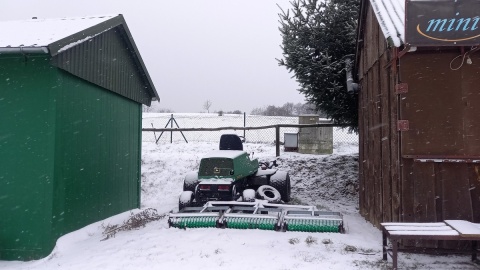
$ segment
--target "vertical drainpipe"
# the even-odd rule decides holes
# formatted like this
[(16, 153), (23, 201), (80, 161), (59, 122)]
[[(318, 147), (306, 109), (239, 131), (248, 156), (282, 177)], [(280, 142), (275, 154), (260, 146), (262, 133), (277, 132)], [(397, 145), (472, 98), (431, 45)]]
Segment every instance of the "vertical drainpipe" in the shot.
[(346, 75), (346, 79), (347, 89), (348, 93), (354, 93), (358, 92), (359, 88), (359, 87), (358, 83), (355, 83), (353, 79), (352, 72), (352, 62), (350, 58), (346, 56), (345, 61)]
[(138, 122), (140, 127), (138, 133), (139, 131), (138, 148), (139, 146), (138, 153), (138, 162), (137, 160), (138, 167), (138, 171), (137, 180), (138, 178), (137, 187), (137, 208), (141, 208), (141, 167), (142, 147), (142, 104), (139, 104), (139, 113)]

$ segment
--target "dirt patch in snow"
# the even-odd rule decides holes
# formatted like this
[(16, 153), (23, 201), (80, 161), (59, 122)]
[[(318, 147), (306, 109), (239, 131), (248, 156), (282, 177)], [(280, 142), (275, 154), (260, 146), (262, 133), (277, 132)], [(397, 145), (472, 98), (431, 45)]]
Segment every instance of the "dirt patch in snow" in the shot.
[(280, 168), (288, 171), (291, 177), (293, 201), (299, 204), (306, 204), (315, 205), (320, 209), (332, 211), (340, 211), (355, 212), (358, 204), (358, 155), (339, 155), (317, 156), (308, 155), (304, 156), (296, 154), (294, 158), (287, 156), (278, 158)]

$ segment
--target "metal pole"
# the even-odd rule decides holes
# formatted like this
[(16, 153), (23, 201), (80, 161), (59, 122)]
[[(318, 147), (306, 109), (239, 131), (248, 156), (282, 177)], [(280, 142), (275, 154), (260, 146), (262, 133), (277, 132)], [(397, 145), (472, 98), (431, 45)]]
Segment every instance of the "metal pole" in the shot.
[[(180, 132), (184, 139), (187, 144), (188, 142), (186, 138), (183, 133), (183, 131), (180, 131)], [(173, 120), (175, 123), (178, 129), (179, 128), (180, 128), (178, 124), (174, 118), (173, 119)]]
[[(173, 116), (173, 114), (171, 114), (171, 118), (170, 120), (171, 122), (171, 127), (173, 130), (173, 120), (172, 119), (174, 119)], [(173, 141), (173, 131), (171, 131), (171, 144)]]
[[(156, 140), (156, 145), (162, 136), (164, 132), (165, 131), (162, 131), (158, 138)], [(166, 129), (168, 125), (171, 121), (171, 119), (169, 119), (169, 122), (168, 120), (164, 128)]]
[[(154, 137), (157, 145), (158, 140), (157, 142), (157, 140), (155, 130), (154, 133)], [(154, 127), (153, 123), (152, 122), (151, 125), (153, 129)]]

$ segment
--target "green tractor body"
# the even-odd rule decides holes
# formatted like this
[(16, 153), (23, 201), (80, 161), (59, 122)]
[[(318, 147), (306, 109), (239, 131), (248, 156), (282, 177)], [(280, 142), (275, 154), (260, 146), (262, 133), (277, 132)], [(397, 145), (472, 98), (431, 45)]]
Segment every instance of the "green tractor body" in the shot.
[[(180, 197), (179, 204), (179, 209), (189, 206), (202, 205), (209, 201), (234, 201), (241, 200), (250, 202), (255, 200), (255, 198), (264, 199), (277, 203), (281, 201), (287, 202), (290, 198), (290, 179), (288, 173), (279, 171), (274, 167), (275, 163), (259, 163), (258, 159), (249, 157), (251, 156), (243, 150), (243, 145), (239, 144), (232, 148), (222, 147), (222, 141), (225, 135), (222, 135), (220, 149), (209, 153), (201, 159), (198, 172), (192, 172), (186, 175), (184, 182), (183, 192)], [(226, 135), (228, 139), (232, 139), (237, 140), (238, 136), (234, 135)]]
[(237, 150), (218, 150), (210, 153), (201, 159), (198, 175), (198, 179), (232, 179), (233, 181), (241, 179), (255, 174), (259, 168), (259, 163), (257, 159), (250, 159), (250, 156), (246, 152)]
[(249, 181), (257, 172), (259, 168), (259, 164), (257, 159), (250, 159), (250, 157), (246, 152), (237, 150), (218, 150), (210, 153), (201, 160), (198, 175), (199, 182), (195, 191), (195, 201), (201, 204), (211, 200), (226, 201), (235, 200), (239, 198), (238, 192), (244, 190), (251, 181)]

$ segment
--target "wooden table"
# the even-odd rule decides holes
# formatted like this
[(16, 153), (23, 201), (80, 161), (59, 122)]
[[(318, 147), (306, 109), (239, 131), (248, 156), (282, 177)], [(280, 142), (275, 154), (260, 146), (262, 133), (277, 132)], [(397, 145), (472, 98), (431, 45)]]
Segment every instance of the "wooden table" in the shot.
[[(387, 260), (387, 255), (392, 256), (393, 265), (393, 269), (396, 270), (398, 266), (397, 263), (399, 247), (398, 246), (400, 240), (408, 239), (415, 240), (447, 240), (468, 241), (472, 241), (472, 249), (471, 253), (473, 262), (477, 259), (477, 249), (478, 241), (480, 241), (480, 224), (473, 223), (462, 220), (445, 220), (444, 222), (424, 223), (414, 223), (392, 222), (381, 223), (382, 228), (383, 260)], [(391, 240), (392, 246), (391, 250), (387, 247), (387, 239)]]

